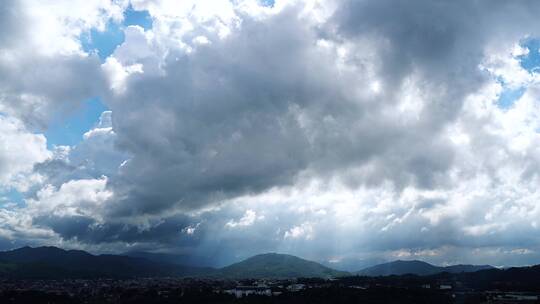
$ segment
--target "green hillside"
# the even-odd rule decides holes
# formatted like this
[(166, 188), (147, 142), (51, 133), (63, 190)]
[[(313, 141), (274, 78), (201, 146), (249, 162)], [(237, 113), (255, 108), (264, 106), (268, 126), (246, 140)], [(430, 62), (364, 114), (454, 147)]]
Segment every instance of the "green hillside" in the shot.
[(291, 255), (272, 253), (253, 256), (243, 261), (223, 268), (218, 271), (217, 275), (222, 277), (235, 278), (285, 278), (308, 277), (316, 277), (327, 278), (348, 275), (348, 272), (339, 271), (329, 268), (315, 262), (306, 260)]

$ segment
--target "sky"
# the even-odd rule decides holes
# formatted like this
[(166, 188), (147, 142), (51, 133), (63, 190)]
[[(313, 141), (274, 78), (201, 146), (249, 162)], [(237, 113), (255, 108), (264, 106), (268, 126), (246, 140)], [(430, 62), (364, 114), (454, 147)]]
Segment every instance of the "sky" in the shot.
[(540, 264), (540, 25), (538, 1), (468, 0), (377, 0), (198, 0), (4, 0), (0, 10), (0, 250), (47, 245), (105, 253), (144, 251), (177, 254), (193, 265), (222, 266), (262, 252), (290, 253), (341, 269), (354, 270), (382, 261), (419, 259), (439, 265), (469, 263), (502, 266)]

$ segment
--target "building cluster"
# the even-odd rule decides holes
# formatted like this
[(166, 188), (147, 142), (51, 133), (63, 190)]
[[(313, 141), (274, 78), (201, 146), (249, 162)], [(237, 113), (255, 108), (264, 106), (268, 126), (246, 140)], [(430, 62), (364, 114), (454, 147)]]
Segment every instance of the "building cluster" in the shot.
[(278, 296), (286, 292), (298, 292), (310, 287), (315, 287), (313, 286), (308, 286), (302, 283), (298, 283), (296, 279), (276, 280), (262, 279), (264, 280), (246, 281), (241, 281), (231, 288), (223, 290), (217, 290), (217, 292), (221, 292), (235, 296), (236, 298), (240, 298), (252, 295), (269, 296)]
[(227, 280), (174, 278), (103, 279), (83, 280), (16, 280), (0, 279), (0, 303), (26, 303), (39, 302), (60, 303), (128, 303), (133, 299), (150, 303), (150, 299), (159, 299), (171, 302), (182, 301), (189, 303), (186, 299), (191, 299), (195, 302), (202, 297), (207, 300), (199, 303), (210, 303), (214, 300), (218, 300), (222, 303), (232, 303), (239, 299), (262, 297), (283, 297), (291, 299), (295, 297), (313, 296), (322, 290), (332, 290), (335, 294), (368, 295), (383, 295), (389, 291), (398, 294), (410, 293), (418, 295), (441, 296), (451, 300), (447, 303), (468, 303), (462, 299), (478, 299), (478, 303), (513, 304), (539, 303), (540, 293), (493, 290), (475, 290), (465, 287), (459, 282), (449, 282), (439, 281), (415, 283), (377, 278), (370, 279), (360, 277), (328, 280), (322, 279), (291, 279)]

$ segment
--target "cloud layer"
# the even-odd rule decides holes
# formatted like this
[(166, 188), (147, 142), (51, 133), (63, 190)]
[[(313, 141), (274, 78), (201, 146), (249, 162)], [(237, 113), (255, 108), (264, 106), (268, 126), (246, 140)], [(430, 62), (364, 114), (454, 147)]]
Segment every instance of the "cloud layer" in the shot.
[[(536, 1), (414, 1), (277, 1), (270, 7), (256, 1), (130, 1), (8, 2), (0, 13), (0, 141), (26, 147), (24, 155), (10, 148), (0, 150), (0, 186), (23, 192), (22, 204), (6, 203), (0, 213), (0, 235), (7, 243), (46, 243), (104, 251), (148, 249), (176, 252), (196, 257), (200, 263), (220, 264), (263, 251), (283, 251), (337, 264), (342, 261), (405, 258), (422, 258), (438, 263), (469, 262), (501, 264), (535, 263), (538, 257), (538, 169), (540, 165), (539, 116), (539, 77), (534, 69), (524, 67), (522, 61), (540, 51), (527, 45), (539, 36)], [(84, 100), (98, 96), (109, 109), (77, 145), (48, 148), (41, 132), (60, 115), (66, 115)], [(127, 8), (149, 12), (153, 22), (151, 30), (134, 25), (122, 28), (126, 40), (101, 62), (97, 55), (83, 51), (80, 37), (91, 30), (106, 31), (108, 23), (120, 23)], [(55, 39), (42, 40), (38, 27)], [(523, 93), (509, 100), (503, 97), (516, 90)]]

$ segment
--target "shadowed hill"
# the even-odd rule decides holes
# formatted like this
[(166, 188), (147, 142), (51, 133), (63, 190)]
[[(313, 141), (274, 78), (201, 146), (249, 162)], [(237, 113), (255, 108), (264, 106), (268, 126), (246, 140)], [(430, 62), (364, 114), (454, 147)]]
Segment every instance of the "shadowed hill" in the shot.
[(65, 250), (54, 247), (40, 247), (36, 248), (24, 247), (12, 251), (0, 252), (0, 276), (18, 278), (71, 278), (116, 277), (120, 278), (127, 277), (158, 276), (193, 276), (208, 272), (208, 269), (152, 262), (146, 259), (115, 255), (94, 255), (78, 250)]
[(444, 267), (435, 266), (425, 262), (416, 260), (406, 261), (399, 260), (394, 262), (385, 263), (366, 268), (357, 272), (358, 275), (369, 276), (382, 276), (397, 275), (412, 274), (424, 276), (425, 275), (431, 275), (446, 272), (452, 273), (471, 272), (487, 269), (491, 269), (494, 267), (487, 265), (456, 265)]
[(223, 277), (236, 278), (240, 277), (259, 278), (285, 278), (308, 277), (317, 277), (326, 278), (347, 275), (347, 272), (339, 271), (329, 268), (315, 262), (306, 260), (291, 255), (272, 253), (253, 256), (245, 260), (220, 269), (217, 274)]

